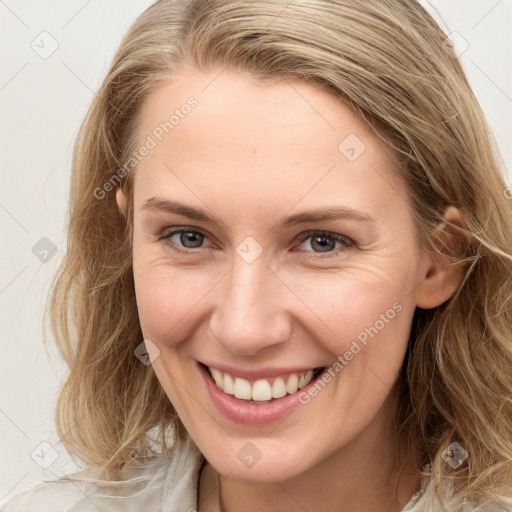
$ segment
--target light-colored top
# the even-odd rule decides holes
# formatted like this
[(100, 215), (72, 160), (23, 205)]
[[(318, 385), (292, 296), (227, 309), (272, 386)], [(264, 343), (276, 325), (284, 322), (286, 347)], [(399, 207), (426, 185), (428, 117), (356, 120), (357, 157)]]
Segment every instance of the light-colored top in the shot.
[[(172, 455), (157, 454), (142, 465), (123, 470), (118, 480), (106, 480), (103, 473), (89, 468), (74, 474), (65, 479), (39, 483), (32, 488), (13, 497), (1, 510), (5, 512), (190, 512), (196, 512), (199, 471), (205, 459), (189, 436), (183, 444), (177, 443)], [(500, 511), (512, 509), (488, 507), (484, 508), (475, 504), (445, 503), (446, 509), (437, 502), (428, 483), (428, 477), (423, 477), (420, 490), (413, 496), (401, 512), (438, 512), (442, 510), (469, 512)]]

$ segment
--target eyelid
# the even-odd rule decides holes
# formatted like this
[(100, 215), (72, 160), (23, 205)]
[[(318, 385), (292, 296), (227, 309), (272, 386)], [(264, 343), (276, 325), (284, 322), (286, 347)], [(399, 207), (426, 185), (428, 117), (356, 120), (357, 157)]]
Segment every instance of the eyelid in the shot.
[[(209, 243), (213, 243), (210, 238), (210, 237), (205, 231), (200, 228), (193, 227), (189, 226), (176, 226), (164, 228), (157, 236), (157, 242), (165, 239), (169, 239), (173, 236), (179, 233), (184, 232), (192, 232), (197, 233), (203, 236), (211, 242)], [(184, 248), (183, 251), (186, 252), (194, 252), (198, 249), (202, 249), (200, 248), (190, 249)]]
[[(348, 250), (352, 250), (356, 247), (356, 243), (348, 236), (320, 229), (313, 229), (299, 234), (294, 240), (300, 244), (314, 235), (325, 235), (337, 241), (341, 242), (343, 247), (324, 254), (311, 251), (297, 251), (303, 252), (309, 257), (317, 259), (333, 257)], [(202, 235), (212, 243), (208, 234), (200, 228), (188, 226), (176, 226), (164, 228), (159, 234), (157, 241), (168, 239), (179, 233), (186, 232), (193, 232)], [(170, 241), (167, 245), (174, 245), (173, 250), (179, 253), (193, 254), (200, 250), (207, 247), (187, 248), (183, 248)]]
[(341, 243), (342, 247), (326, 253), (319, 253), (312, 251), (297, 251), (305, 253), (305, 258), (317, 260), (322, 259), (334, 258), (348, 251), (352, 251), (357, 247), (355, 242), (350, 238), (345, 235), (323, 230), (315, 230), (311, 230), (300, 234), (298, 238), (300, 245), (306, 240), (314, 235), (325, 235)]
[(344, 241), (351, 245), (355, 245), (355, 243), (352, 239), (345, 235), (340, 234), (324, 230), (320, 230), (311, 230), (300, 234), (297, 238), (302, 242), (309, 238), (313, 235), (325, 235), (331, 237), (335, 239)]

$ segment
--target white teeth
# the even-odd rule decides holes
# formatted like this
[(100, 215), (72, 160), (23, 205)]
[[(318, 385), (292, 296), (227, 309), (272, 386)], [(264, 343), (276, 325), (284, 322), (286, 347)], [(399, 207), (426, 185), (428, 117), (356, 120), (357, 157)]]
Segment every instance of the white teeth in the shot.
[(211, 371), (212, 376), (214, 379), (216, 383), (219, 388), (222, 388), (222, 384), (223, 380), (222, 374), (218, 369), (212, 368)]
[(272, 386), (272, 397), (275, 398), (280, 398), (286, 395), (287, 394), (285, 385), (284, 380), (280, 377), (279, 377), (274, 380), (274, 382)]
[(272, 399), (277, 399), (296, 392), (308, 384), (312, 380), (314, 372), (311, 369), (301, 374), (290, 374), (287, 379), (282, 377), (275, 378), (272, 384), (266, 379), (260, 379), (251, 384), (248, 380), (238, 377), (234, 378), (229, 374), (214, 368), (209, 368), (211, 374), (217, 386), (226, 394), (233, 395), (237, 398), (245, 400), (251, 400), (257, 403), (266, 403)]
[(299, 380), (296, 374), (291, 374), (286, 385), (286, 389), (287, 393), (291, 394), (295, 393), (298, 389), (298, 380)]
[(313, 376), (313, 370), (309, 370), (300, 378), (299, 383), (299, 389), (303, 389), (302, 388), (309, 383)]
[(240, 399), (251, 400), (251, 387), (250, 383), (246, 380), (241, 378), (236, 378), (234, 382), (234, 396)]
[(252, 400), (261, 401), (270, 400), (272, 397), (272, 389), (268, 381), (264, 379), (255, 381), (252, 387)]
[(234, 393), (234, 385), (232, 377), (228, 374), (225, 374), (224, 377), (221, 388), (226, 394), (233, 395)]

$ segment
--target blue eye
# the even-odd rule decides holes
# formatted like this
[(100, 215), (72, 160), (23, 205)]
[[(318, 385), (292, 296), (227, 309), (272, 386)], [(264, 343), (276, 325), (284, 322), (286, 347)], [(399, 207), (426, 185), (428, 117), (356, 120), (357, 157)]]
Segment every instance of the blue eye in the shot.
[(328, 257), (338, 254), (339, 251), (332, 252), (336, 248), (336, 244), (338, 244), (343, 248), (350, 249), (354, 247), (354, 242), (350, 239), (344, 236), (328, 232), (318, 231), (311, 231), (304, 234), (300, 238), (302, 246), (306, 242), (313, 251), (313, 253), (321, 258)]
[[(312, 250), (303, 250), (299, 252), (312, 253), (306, 257), (321, 258), (331, 257), (339, 254), (340, 250), (354, 248), (355, 244), (352, 240), (344, 236), (322, 231), (311, 231), (301, 235), (299, 239), (301, 245), (306, 243)], [(202, 243), (208, 240), (207, 235), (200, 230), (182, 227), (162, 233), (159, 239), (164, 241), (167, 246), (177, 253), (192, 254), (197, 249), (211, 246), (211, 244), (204, 246)]]
[[(165, 240), (165, 243), (178, 252), (182, 253), (186, 253), (194, 249), (201, 248), (202, 242), (207, 239), (205, 234), (200, 231), (186, 228), (180, 228), (164, 233), (159, 240)], [(180, 249), (180, 243), (182, 248), (183, 247), (188, 250)], [(176, 236), (178, 240), (171, 240)]]

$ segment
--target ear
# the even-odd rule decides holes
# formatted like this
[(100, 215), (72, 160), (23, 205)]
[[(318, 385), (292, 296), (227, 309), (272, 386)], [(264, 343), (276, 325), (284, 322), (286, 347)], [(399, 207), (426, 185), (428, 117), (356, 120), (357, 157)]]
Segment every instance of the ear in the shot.
[(116, 201), (119, 212), (124, 216), (122, 217), (126, 217), (126, 197), (123, 190), (122, 191), (121, 187), (117, 187), (116, 194)]
[(451, 255), (463, 254), (468, 240), (456, 231), (454, 227), (446, 224), (448, 221), (460, 227), (464, 227), (464, 222), (460, 211), (454, 207), (449, 207), (445, 213), (443, 222), (437, 228), (433, 236), (436, 247), (443, 251), (442, 255), (430, 252), (424, 253), (425, 261), (423, 268), (423, 278), (416, 290), (416, 306), (425, 309), (430, 309), (440, 305), (448, 300), (453, 294), (459, 285), (464, 275), (464, 266), (460, 263), (451, 261), (445, 254), (447, 253)]

